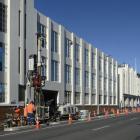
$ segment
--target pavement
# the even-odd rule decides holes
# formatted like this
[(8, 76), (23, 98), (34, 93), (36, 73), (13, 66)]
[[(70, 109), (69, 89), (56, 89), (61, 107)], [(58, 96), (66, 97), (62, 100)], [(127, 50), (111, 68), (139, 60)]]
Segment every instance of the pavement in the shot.
[(2, 132), (0, 135), (0, 140), (7, 140), (11, 139), (18, 140), (140, 140), (140, 113), (132, 113), (134, 114), (125, 115), (118, 117), (107, 118), (107, 119), (102, 118), (94, 119), (90, 121), (77, 121), (70, 125), (64, 122), (63, 123), (53, 124), (51, 126), (43, 127), (40, 129), (31, 129), (19, 131), (9, 132)]

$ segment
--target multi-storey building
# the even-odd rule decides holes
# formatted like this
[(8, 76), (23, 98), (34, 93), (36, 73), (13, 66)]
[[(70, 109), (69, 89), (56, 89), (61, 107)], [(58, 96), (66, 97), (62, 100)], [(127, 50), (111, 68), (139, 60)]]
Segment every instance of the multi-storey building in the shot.
[(119, 80), (118, 79), (119, 85), (119, 89), (118, 87), (119, 95), (119, 106), (122, 107), (137, 107), (139, 105), (140, 101), (140, 78), (138, 76), (136, 71), (127, 64), (123, 64), (119, 66), (118, 70)]
[(117, 77), (118, 69), (118, 65), (117, 61), (112, 58), (90, 44), (85, 41), (81, 38), (77, 37), (74, 33), (70, 32), (64, 27), (37, 11), (34, 7), (34, 0), (13, 0), (15, 1), (7, 0), (0, 0), (0, 10), (2, 13), (0, 16), (0, 51), (1, 55), (0, 64), (0, 105), (15, 105), (24, 100), (25, 96), (30, 100), (34, 99), (34, 93), (32, 88), (30, 89), (26, 84), (26, 75), (28, 71), (28, 59), (30, 54), (36, 54), (37, 49), (37, 40), (36, 33), (39, 32), (43, 34), (45, 38), (41, 41), (42, 48), (41, 49), (42, 62), (46, 64), (42, 69), (42, 73), (47, 76), (46, 80), (45, 87), (43, 87), (43, 93), (46, 100), (54, 99), (54, 105), (67, 104), (75, 104), (78, 106), (117, 106), (118, 102), (118, 75)]

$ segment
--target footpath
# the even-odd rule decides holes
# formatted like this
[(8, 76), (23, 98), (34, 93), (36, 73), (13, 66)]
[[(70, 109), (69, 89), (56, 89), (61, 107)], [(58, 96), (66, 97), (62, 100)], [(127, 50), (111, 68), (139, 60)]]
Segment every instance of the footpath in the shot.
[(131, 114), (138, 113), (140, 113), (140, 111), (136, 112), (126, 112), (120, 113), (118, 112), (117, 114), (117, 111), (115, 115), (115, 113), (113, 114), (108, 114), (106, 111), (104, 115), (91, 117), (90, 115), (83, 119), (73, 120), (71, 120), (73, 119), (69, 116), (68, 120), (55, 122), (51, 122), (44, 124), (28, 125), (24, 126), (12, 127), (8, 128), (10, 127), (4, 127), (4, 130), (1, 129), (0, 131), (0, 135), (6, 133), (8, 133), (14, 131), (22, 131), (29, 130), (38, 129), (46, 127), (50, 127), (62, 125), (70, 125), (78, 123), (87, 122), (93, 121), (95, 120), (99, 120), (111, 118), (116, 117), (127, 116)]

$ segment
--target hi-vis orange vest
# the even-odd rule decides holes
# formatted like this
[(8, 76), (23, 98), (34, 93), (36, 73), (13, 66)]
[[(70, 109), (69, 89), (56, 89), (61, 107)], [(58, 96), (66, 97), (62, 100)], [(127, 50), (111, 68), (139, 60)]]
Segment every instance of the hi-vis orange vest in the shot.
[(25, 106), (24, 111), (24, 117), (27, 117), (28, 109), (27, 111), (27, 106)]
[(27, 107), (27, 112), (29, 113), (33, 113), (35, 110), (35, 106), (34, 105), (30, 103)]

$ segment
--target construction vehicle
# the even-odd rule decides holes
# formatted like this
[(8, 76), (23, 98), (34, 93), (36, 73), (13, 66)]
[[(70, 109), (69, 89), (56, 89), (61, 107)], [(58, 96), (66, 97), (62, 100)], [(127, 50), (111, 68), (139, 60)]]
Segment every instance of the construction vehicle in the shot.
[(69, 105), (63, 105), (59, 107), (58, 108), (58, 109), (60, 120), (64, 119), (68, 119), (69, 115), (69, 114), (73, 117), (71, 118), (77, 120), (79, 118), (79, 114), (78, 107), (74, 106), (76, 105), (71, 105), (67, 104)]

